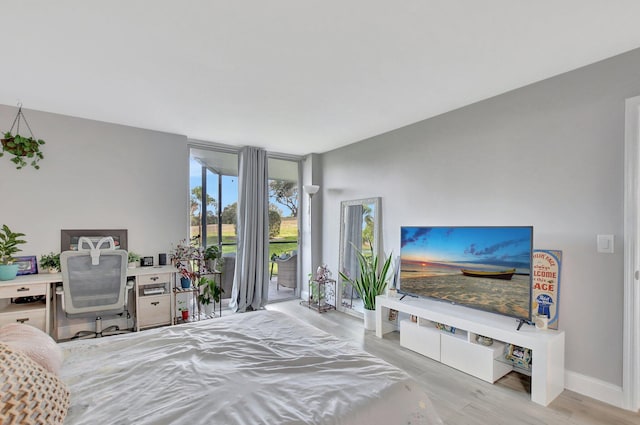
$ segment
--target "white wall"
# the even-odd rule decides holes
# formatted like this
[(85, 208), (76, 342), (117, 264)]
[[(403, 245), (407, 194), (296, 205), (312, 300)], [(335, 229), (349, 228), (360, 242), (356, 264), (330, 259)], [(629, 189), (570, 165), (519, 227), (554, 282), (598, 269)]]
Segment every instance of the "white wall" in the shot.
[[(128, 248), (144, 256), (153, 256), (156, 264), (158, 252), (169, 252), (172, 245), (188, 235), (188, 154), (187, 137), (30, 110), (23, 110), (36, 137), (46, 140), (43, 150), (45, 158), (40, 161), (40, 171), (29, 167), (17, 171), (6, 154), (0, 161), (0, 224), (7, 224), (13, 231), (26, 233), (27, 243), (19, 255), (40, 255), (53, 251), (60, 252), (60, 229), (128, 229)], [(0, 106), (0, 129), (8, 131), (17, 111), (14, 107)]]
[[(340, 201), (381, 195), (383, 210), (383, 240), (385, 252), (399, 254), (400, 226), (408, 225), (534, 225), (535, 249), (561, 249), (564, 254), (561, 288), (559, 325), (566, 331), (566, 369), (617, 386), (622, 384), (623, 241), (623, 159), (625, 98), (640, 94), (640, 49), (627, 54), (544, 81), (323, 155), (323, 259), (335, 271), (338, 267)], [(596, 253), (596, 234), (615, 234), (615, 254)]]

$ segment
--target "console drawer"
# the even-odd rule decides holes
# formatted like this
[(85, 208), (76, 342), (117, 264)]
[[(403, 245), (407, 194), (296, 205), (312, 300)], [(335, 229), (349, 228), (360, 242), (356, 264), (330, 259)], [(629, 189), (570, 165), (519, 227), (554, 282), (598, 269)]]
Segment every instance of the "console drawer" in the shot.
[(46, 308), (44, 303), (39, 303), (40, 307), (36, 307), (21, 309), (12, 309), (8, 311), (4, 311), (0, 312), (0, 326), (12, 323), (22, 323), (33, 326), (45, 332), (46, 332)]
[(438, 361), (441, 359), (440, 333), (437, 329), (424, 326), (418, 324), (404, 319), (400, 324), (400, 345), (418, 353)]
[(170, 299), (169, 293), (164, 295), (139, 297), (139, 310), (137, 313), (138, 327), (141, 328), (153, 326), (171, 324)]
[(46, 293), (47, 283), (35, 284), (22, 285), (18, 284), (8, 284), (10, 285), (4, 284), (0, 285), (0, 299), (14, 298), (21, 297), (30, 296), (45, 295)]
[(157, 284), (162, 283), (170, 282), (171, 278), (171, 274), (163, 273), (157, 273), (159, 274), (140, 275), (136, 277), (139, 285)]
[(497, 360), (502, 354), (504, 350), (504, 344), (497, 341), (491, 346), (485, 346), (473, 343), (457, 337), (443, 334), (441, 337), (441, 350), (442, 363), (452, 367), (488, 382), (492, 383), (507, 373), (512, 370), (511, 366)]

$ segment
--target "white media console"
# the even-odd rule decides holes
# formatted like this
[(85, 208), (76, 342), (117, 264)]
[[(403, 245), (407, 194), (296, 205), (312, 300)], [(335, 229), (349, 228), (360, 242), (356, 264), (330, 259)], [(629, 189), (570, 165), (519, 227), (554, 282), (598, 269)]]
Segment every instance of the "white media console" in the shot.
[[(565, 336), (563, 331), (537, 329), (533, 326), (525, 324), (517, 331), (517, 319), (427, 299), (406, 297), (402, 300), (382, 295), (376, 298), (376, 336), (382, 338), (384, 334), (398, 329), (397, 320), (389, 320), (389, 309), (418, 317), (417, 321), (404, 320), (399, 324), (400, 332), (400, 345), (467, 373), (489, 382), (493, 382), (515, 368), (503, 360), (504, 347), (507, 343), (530, 349), (532, 354), (531, 375), (531, 398), (533, 402), (546, 406), (564, 390), (564, 354)], [(476, 334), (492, 338), (495, 343), (489, 347), (475, 342)], [(457, 328), (456, 334), (439, 330), (434, 325), (435, 322)]]

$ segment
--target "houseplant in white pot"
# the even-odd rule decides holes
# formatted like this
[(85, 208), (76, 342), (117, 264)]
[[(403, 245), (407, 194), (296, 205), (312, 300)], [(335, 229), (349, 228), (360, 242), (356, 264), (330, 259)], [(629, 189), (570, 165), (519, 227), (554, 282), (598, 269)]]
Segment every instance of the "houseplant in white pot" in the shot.
[(352, 285), (363, 301), (364, 305), (364, 324), (366, 330), (375, 330), (375, 322), (376, 296), (384, 294), (389, 278), (389, 273), (392, 257), (391, 255), (386, 258), (381, 267), (377, 256), (365, 257), (360, 250), (355, 250), (360, 267), (358, 276), (353, 278), (340, 271), (341, 278)]
[(20, 233), (12, 232), (7, 225), (3, 224), (0, 230), (0, 281), (11, 280), (16, 278), (18, 270), (18, 265), (13, 263), (15, 260), (13, 255), (22, 250), (17, 246), (26, 243), (26, 240), (19, 239), (26, 234)]
[(204, 260), (206, 261), (207, 269), (210, 271), (215, 271), (215, 272), (219, 271), (219, 262), (221, 255), (220, 248), (216, 245), (210, 245), (205, 249), (204, 254)]
[(200, 292), (198, 296), (198, 301), (203, 307), (206, 317), (210, 317), (214, 310), (215, 304), (220, 302), (223, 290), (213, 278), (201, 277), (199, 280), (198, 285)]
[(135, 253), (136, 252), (129, 251), (128, 254), (128, 268), (136, 268), (141, 258), (139, 254)]

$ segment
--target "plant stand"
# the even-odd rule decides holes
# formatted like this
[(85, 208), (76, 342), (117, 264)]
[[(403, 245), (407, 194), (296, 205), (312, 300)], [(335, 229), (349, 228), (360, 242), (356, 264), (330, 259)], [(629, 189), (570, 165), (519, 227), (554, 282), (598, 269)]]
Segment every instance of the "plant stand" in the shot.
[(313, 299), (313, 291), (309, 290), (309, 294), (308, 301), (302, 301), (301, 304), (306, 306), (311, 309), (317, 310), (320, 313), (336, 309), (336, 281), (333, 279), (325, 279), (321, 281), (317, 280), (313, 280), (309, 283), (318, 285), (318, 300)]
[[(185, 289), (177, 285), (175, 285), (173, 289), (174, 312), (173, 324), (176, 324), (197, 321), (200, 319), (200, 306), (197, 299), (199, 292), (199, 288), (195, 286)], [(190, 306), (189, 311), (189, 319), (183, 320), (182, 316), (178, 314), (178, 310), (177, 306), (179, 297), (186, 298), (189, 300), (185, 302)]]

